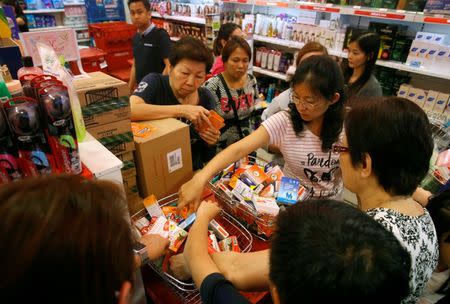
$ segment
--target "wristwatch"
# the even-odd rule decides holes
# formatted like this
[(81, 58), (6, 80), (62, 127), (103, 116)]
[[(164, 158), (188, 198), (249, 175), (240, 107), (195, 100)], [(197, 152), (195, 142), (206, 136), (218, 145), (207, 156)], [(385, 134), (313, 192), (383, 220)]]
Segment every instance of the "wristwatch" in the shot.
[(136, 242), (133, 246), (133, 252), (140, 257), (141, 261), (141, 267), (149, 262), (149, 259), (147, 249), (145, 245), (139, 242)]

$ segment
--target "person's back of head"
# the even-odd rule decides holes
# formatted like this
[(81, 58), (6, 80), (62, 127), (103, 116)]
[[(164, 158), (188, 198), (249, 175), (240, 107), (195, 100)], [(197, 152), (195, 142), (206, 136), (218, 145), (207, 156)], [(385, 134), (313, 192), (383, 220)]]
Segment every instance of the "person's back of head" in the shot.
[(392, 195), (411, 195), (428, 172), (429, 164), (433, 149), (433, 140), (429, 121), (424, 111), (416, 104), (404, 98), (396, 97), (377, 97), (355, 105), (347, 114), (344, 125), (348, 143), (349, 152), (353, 166), (364, 164), (366, 155), (370, 156), (372, 170), (384, 190)]
[(277, 220), (277, 229), (272, 241), (270, 260), (270, 278), (276, 289), (280, 303), (399, 303), (409, 292), (410, 256), (393, 235), (373, 219), (358, 209), (341, 202), (330, 200), (311, 200), (293, 206), (280, 213)]
[(223, 47), (230, 38), (234, 32), (238, 29), (240, 29), (239, 25), (238, 25), (234, 23), (225, 23), (223, 24), (222, 24), (213, 43), (213, 51), (215, 56), (220, 56), (222, 53)]
[(126, 281), (132, 282), (133, 272), (132, 237), (126, 217), (127, 211), (122, 192), (119, 187), (109, 182), (95, 181), (88, 181), (76, 176), (53, 176), (19, 181), (0, 187), (0, 216), (2, 223), (0, 230), (0, 243), (2, 247), (0, 258), (2, 300), (9, 303), (117, 303), (117, 294)]

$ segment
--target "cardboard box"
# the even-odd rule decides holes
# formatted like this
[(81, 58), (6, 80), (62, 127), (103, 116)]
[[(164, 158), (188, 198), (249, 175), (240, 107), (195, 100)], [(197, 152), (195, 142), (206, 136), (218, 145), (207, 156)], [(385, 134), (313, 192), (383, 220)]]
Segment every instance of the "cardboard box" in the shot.
[(89, 128), (122, 120), (130, 120), (131, 111), (129, 101), (127, 97), (123, 97), (118, 99), (107, 101), (100, 103), (95, 103), (88, 106), (82, 108), (82, 111), (85, 124), (86, 127)]
[(122, 174), (123, 179), (124, 178), (132, 176), (136, 176), (137, 174), (135, 165), (134, 161), (126, 161), (128, 162), (124, 162), (124, 166), (121, 170)]
[(448, 94), (441, 93), (439, 92), (437, 97), (436, 98), (436, 102), (433, 108), (433, 112), (439, 113), (443, 113), (446, 109), (447, 107), (447, 103), (449, 96)]
[(133, 136), (131, 130), (131, 124), (129, 120), (125, 120), (90, 128), (87, 131), (94, 137), (103, 145), (115, 155), (120, 155), (134, 150), (134, 145)]
[(424, 90), (420, 89), (416, 89), (416, 98), (414, 102), (421, 107), (423, 107), (425, 102), (426, 96), (426, 92)]
[(75, 79), (74, 84), (80, 103), (81, 107), (83, 107), (112, 100), (116, 100), (122, 97), (127, 97), (130, 95), (128, 85), (127, 83), (101, 72), (89, 73), (90, 78)]
[(136, 152), (135, 153), (135, 160), (137, 171), (139, 191), (142, 197), (146, 197), (152, 194), (159, 198), (178, 192), (180, 186), (189, 180), (193, 175), (189, 126), (181, 121), (171, 118), (167, 119), (155, 120), (141, 123), (156, 127), (156, 130), (146, 138), (135, 137)]
[(399, 89), (397, 95), (398, 97), (407, 98), (408, 96), (409, 91), (411, 88), (411, 86), (407, 84), (402, 84)]
[[(137, 195), (138, 191), (137, 184), (136, 175), (131, 175), (133, 176), (123, 176), (123, 182), (125, 191), (127, 194), (130, 193), (136, 193)], [(135, 171), (134, 171), (135, 173), (137, 172)]]
[(131, 161), (135, 162), (134, 161), (134, 156), (133, 152), (130, 152), (122, 154), (118, 156), (117, 156), (122, 162)]
[[(429, 90), (426, 98), (425, 101), (423, 108), (426, 111), (431, 111), (435, 105), (436, 104), (436, 100), (438, 96), (439, 92), (431, 90)], [(442, 114), (442, 111), (441, 112)]]

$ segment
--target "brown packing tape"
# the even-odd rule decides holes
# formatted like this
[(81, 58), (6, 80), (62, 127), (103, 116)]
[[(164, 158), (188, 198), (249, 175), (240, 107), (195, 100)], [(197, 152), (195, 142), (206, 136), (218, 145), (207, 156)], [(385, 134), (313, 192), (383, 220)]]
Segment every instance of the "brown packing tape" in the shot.
[(129, 96), (129, 89), (127, 83), (104, 73), (100, 72), (96, 72), (92, 73), (89, 73), (90, 78), (84, 78), (78, 79), (74, 81), (74, 85), (80, 102), (81, 107), (118, 98), (124, 96)]

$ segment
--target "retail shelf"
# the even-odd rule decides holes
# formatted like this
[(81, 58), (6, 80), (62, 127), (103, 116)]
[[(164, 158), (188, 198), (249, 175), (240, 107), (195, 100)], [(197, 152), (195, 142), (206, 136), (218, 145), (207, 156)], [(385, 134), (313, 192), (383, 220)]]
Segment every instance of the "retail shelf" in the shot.
[[(258, 35), (254, 35), (253, 38), (256, 41), (264, 42), (272, 44), (277, 45), (283, 46), (295, 49), (301, 49), (304, 45), (304, 43), (300, 42), (298, 42), (282, 39), (263, 36)], [(334, 49), (328, 49), (329, 54), (334, 56), (346, 58), (347, 57), (347, 53)]]
[(450, 80), (450, 73), (448, 70), (447, 73), (438, 71), (433, 71), (421, 68), (418, 68), (412, 67), (404, 63), (392, 61), (377, 60), (376, 64), (380, 66), (388, 67), (389, 68), (396, 69), (413, 73), (429, 76), (444, 79)]
[(80, 30), (88, 30), (88, 27), (87, 26), (79, 27), (73, 27), (73, 26), (71, 27), (77, 31)]
[(86, 4), (84, 3), (64, 3), (64, 5), (65, 7), (70, 6), (83, 6)]
[(70, 17), (68, 18), (73, 17), (82, 17), (87, 18), (87, 15), (65, 15), (65, 17)]
[(187, 16), (169, 15), (165, 15), (163, 16), (156, 12), (152, 12), (152, 17), (161, 18), (165, 18), (163, 19), (170, 20), (179, 21), (192, 23), (199, 24), (203, 24), (203, 26), (206, 22), (204, 17), (197, 17)]
[(401, 10), (381, 8), (376, 8), (356, 6), (344, 6), (327, 3), (319, 3), (300, 1), (296, 2), (280, 1), (243, 0), (222, 0), (223, 3), (247, 4), (252, 5), (272, 7), (276, 7), (293, 8), (302, 10), (318, 12), (337, 13), (345, 15), (350, 15), (383, 19), (388, 20), (395, 20), (409, 22), (426, 23), (445, 24), (450, 25), (450, 18), (448, 17), (431, 15), (427, 15), (421, 12), (417, 12)]
[(275, 78), (280, 79), (284, 81), (286, 81), (288, 80), (286, 74), (281, 73), (265, 69), (258, 67), (253, 66), (253, 72), (258, 73), (269, 76)]
[(173, 41), (177, 41), (181, 39), (180, 37), (171, 37), (169, 38)]
[(24, 13), (27, 14), (37, 14), (54, 13), (64, 13), (65, 10), (63, 9), (40, 9), (38, 10), (24, 10)]
[(89, 38), (86, 38), (82, 39), (77, 39), (78, 42), (88, 42), (91, 40)]
[(66, 29), (70, 27), (67, 26), (56, 26), (52, 27), (48, 27), (34, 28), (30, 28), (29, 30), (30, 32), (43, 31), (53, 30), (62, 29)]

